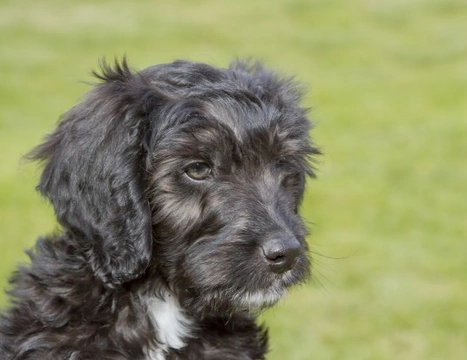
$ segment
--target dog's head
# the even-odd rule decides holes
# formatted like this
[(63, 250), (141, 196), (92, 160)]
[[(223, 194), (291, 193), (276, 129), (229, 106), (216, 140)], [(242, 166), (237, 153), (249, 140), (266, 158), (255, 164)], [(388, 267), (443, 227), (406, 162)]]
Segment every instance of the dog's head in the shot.
[(207, 310), (262, 308), (276, 302), (290, 286), (304, 279), (309, 272), (305, 227), (298, 213), (307, 175), (313, 175), (308, 156), (319, 153), (309, 139), (310, 124), (303, 108), (299, 107), (300, 91), (291, 79), (281, 79), (258, 64), (235, 62), (227, 69), (218, 69), (206, 65), (180, 61), (148, 68), (138, 73), (131, 72), (125, 61), (112, 67), (104, 64), (102, 74), (97, 75), (102, 81), (82, 102), (67, 113), (56, 130), (34, 153), (34, 157), (46, 162), (39, 186), (40, 192), (52, 201), (60, 224), (75, 238), (80, 239), (81, 249), (96, 276), (110, 289), (144, 276), (157, 276), (191, 309)]

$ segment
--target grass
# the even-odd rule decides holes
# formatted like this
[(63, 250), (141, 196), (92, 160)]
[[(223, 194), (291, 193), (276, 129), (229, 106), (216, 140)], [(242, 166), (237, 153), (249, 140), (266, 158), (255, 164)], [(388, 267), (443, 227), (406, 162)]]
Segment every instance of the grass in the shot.
[(141, 68), (151, 64), (183, 58), (225, 66), (233, 56), (252, 56), (285, 73), (294, 73), (312, 89), (304, 104), (313, 107), (312, 115), (317, 125), (313, 136), (326, 155), (320, 160), (319, 180), (310, 182), (302, 212), (310, 222), (313, 233), (309, 240), (314, 253), (314, 278), (310, 283), (294, 291), (287, 300), (261, 317), (270, 326), (272, 350), (268, 359), (356, 359), (448, 359), (461, 360), (467, 358), (467, 41), (467, 5), (464, 0), (379, 0), (241, 1), (94, 1), (66, 2), (57, 0), (31, 1), (0, 0), (0, 233), (0, 286), (7, 287), (7, 278), (17, 262), (26, 260), (22, 250), (31, 246), (37, 236), (55, 229), (51, 208), (33, 191), (39, 173), (34, 166), (20, 162), (23, 155), (53, 128), (59, 115), (76, 103), (88, 87), (79, 81), (88, 79), (99, 58), (127, 55), (134, 67)]

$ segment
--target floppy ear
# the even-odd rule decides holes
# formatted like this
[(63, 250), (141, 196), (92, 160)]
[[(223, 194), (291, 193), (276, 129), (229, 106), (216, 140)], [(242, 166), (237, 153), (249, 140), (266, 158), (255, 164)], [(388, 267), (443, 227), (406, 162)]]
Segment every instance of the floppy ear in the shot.
[(101, 75), (94, 73), (102, 82), (85, 97), (84, 101), (66, 113), (55, 131), (47, 137), (46, 141), (32, 152), (31, 157), (45, 162), (45, 167), (37, 189), (53, 203), (57, 217), (65, 232), (75, 238), (97, 277), (108, 287), (114, 287), (141, 276), (150, 262), (152, 249), (151, 219), (148, 201), (145, 197), (146, 182), (145, 177), (145, 154), (143, 140), (150, 127), (151, 112), (164, 103), (164, 98), (143, 75), (132, 73), (124, 59), (121, 65), (117, 63), (113, 68), (103, 62)]

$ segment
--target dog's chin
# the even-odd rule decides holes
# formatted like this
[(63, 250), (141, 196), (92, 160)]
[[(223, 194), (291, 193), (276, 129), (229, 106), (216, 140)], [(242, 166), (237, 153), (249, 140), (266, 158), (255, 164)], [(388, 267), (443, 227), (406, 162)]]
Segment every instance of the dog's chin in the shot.
[(266, 309), (271, 307), (282, 299), (286, 297), (288, 292), (286, 288), (274, 288), (252, 292), (247, 293), (237, 299), (238, 303), (238, 310), (242, 311), (246, 311), (250, 313), (257, 313), (261, 312)]
[(274, 305), (286, 296), (288, 292), (286, 287), (278, 285), (263, 289), (251, 290), (245, 289), (242, 291), (237, 290), (235, 291), (226, 289), (222, 290), (205, 291), (200, 294), (193, 296), (193, 294), (186, 296), (182, 299), (182, 305), (193, 313), (203, 316), (222, 316), (240, 312), (250, 313), (256, 315)]
[(303, 279), (295, 278), (293, 272), (289, 271), (276, 279), (272, 284), (264, 288), (249, 289), (245, 289), (242, 291), (238, 291), (229, 297), (223, 296), (224, 299), (228, 299), (226, 306), (231, 312), (245, 312), (256, 315), (273, 306), (283, 299), (288, 295), (288, 288), (293, 286), (303, 281)]
[(289, 288), (305, 281), (310, 275), (308, 266), (304, 266), (301, 272), (297, 273), (295, 270), (290, 270), (283, 274), (278, 276), (272, 284), (265, 288), (252, 291), (247, 291), (235, 298), (232, 302), (236, 303), (239, 309), (245, 310), (258, 313), (274, 305), (287, 296)]
[(246, 279), (240, 282), (238, 278), (231, 279), (236, 281), (230, 282), (216, 282), (208, 284), (198, 283), (194, 283), (193, 279), (190, 281), (180, 282), (181, 286), (177, 292), (183, 306), (191, 312), (203, 316), (216, 316), (241, 312), (247, 312), (256, 315), (265, 310), (273, 306), (287, 296), (289, 288), (301, 283), (307, 280), (310, 274), (309, 260), (304, 255), (296, 264), (294, 268), (289, 270), (282, 274), (278, 274), (268, 270), (264, 271), (262, 276), (252, 277), (250, 281)]
[(289, 271), (279, 277), (273, 284), (266, 288), (252, 291), (248, 291), (234, 299), (240, 309), (246, 310), (250, 312), (260, 312), (274, 305), (287, 296), (288, 292), (288, 288), (293, 286), (305, 280), (305, 277), (296, 277), (293, 271)]
[(198, 302), (193, 303), (196, 307), (195, 311), (207, 315), (223, 315), (237, 313), (248, 313), (253, 315), (257, 315), (268, 308), (270, 308), (286, 296), (288, 292), (286, 288), (280, 287), (272, 287), (267, 289), (232, 293), (228, 296), (215, 292), (209, 294), (205, 293), (202, 303)]

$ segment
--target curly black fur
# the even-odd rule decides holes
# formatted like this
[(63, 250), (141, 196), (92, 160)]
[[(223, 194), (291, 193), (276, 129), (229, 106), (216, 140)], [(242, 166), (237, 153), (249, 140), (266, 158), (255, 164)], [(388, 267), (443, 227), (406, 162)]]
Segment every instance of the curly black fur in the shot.
[[(102, 63), (102, 73), (96, 75), (101, 82), (76, 106), (65, 115), (54, 132), (30, 156), (45, 164), (38, 189), (53, 205), (63, 232), (57, 236), (38, 239), (34, 252), (30, 252), (31, 264), (20, 268), (12, 277), (11, 305), (0, 318), (0, 359), (100, 360), (219, 359), (263, 359), (267, 350), (267, 332), (255, 323), (255, 313), (276, 303), (290, 286), (303, 281), (309, 274), (305, 228), (297, 210), (303, 195), (306, 175), (313, 175), (308, 156), (319, 153), (309, 139), (310, 124), (303, 109), (298, 105), (302, 92), (292, 80), (280, 78), (257, 63), (235, 61), (227, 70), (184, 61), (150, 67), (138, 73), (131, 71), (125, 60), (112, 66)], [(190, 172), (193, 166), (207, 170), (201, 178), (193, 178)]]

